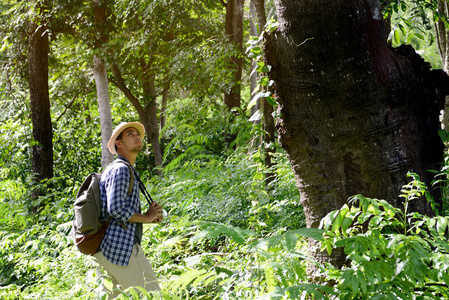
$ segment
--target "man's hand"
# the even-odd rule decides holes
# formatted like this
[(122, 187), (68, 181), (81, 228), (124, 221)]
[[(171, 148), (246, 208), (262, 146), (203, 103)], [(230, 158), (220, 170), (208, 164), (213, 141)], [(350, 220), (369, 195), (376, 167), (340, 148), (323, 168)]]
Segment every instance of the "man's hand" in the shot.
[(149, 223), (161, 223), (163, 219), (162, 211), (162, 207), (156, 202), (153, 202), (148, 210), (145, 214), (149, 219)]
[(155, 202), (153, 202), (148, 210), (145, 214), (135, 213), (134, 214), (128, 221), (128, 222), (141, 223), (158, 223), (162, 222), (163, 218), (162, 211), (162, 207)]

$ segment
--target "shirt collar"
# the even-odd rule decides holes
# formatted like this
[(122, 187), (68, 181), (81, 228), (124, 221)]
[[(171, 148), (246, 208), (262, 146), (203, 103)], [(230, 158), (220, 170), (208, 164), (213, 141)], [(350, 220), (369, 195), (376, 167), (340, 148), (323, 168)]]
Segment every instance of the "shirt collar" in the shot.
[(129, 163), (131, 163), (123, 156), (119, 155), (118, 158), (119, 159), (123, 160)]

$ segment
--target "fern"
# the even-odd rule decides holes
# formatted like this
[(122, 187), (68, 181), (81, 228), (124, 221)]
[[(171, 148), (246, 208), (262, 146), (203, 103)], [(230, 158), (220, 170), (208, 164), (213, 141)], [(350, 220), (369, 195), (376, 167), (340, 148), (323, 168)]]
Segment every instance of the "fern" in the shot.
[(269, 293), (274, 291), (277, 285), (276, 283), (274, 271), (273, 267), (269, 266), (268, 266), (264, 269), (265, 273), (265, 277), (267, 286), (267, 290)]
[(258, 300), (293, 299), (330, 299), (330, 296), (337, 294), (332, 288), (315, 284), (299, 284), (285, 288), (280, 288), (275, 291), (256, 298)]
[[(322, 245), (328, 248), (343, 247), (349, 263), (347, 268), (328, 270), (329, 279), (336, 280), (335, 290), (340, 292), (340, 299), (373, 299), (382, 294), (401, 299), (412, 299), (416, 296), (437, 295), (442, 298), (446, 298), (449, 294), (446, 271), (438, 270), (449, 270), (449, 245), (446, 236), (448, 230), (449, 218), (439, 217), (432, 218), (415, 213), (412, 218), (405, 219), (403, 211), (393, 207), (384, 200), (370, 199), (358, 195), (350, 200), (351, 206), (346, 206), (339, 210), (331, 213), (323, 219), (321, 224), (322, 228), (328, 230)], [(418, 194), (414, 193), (421, 187), (414, 185), (404, 187), (408, 190), (407, 199), (411, 200)], [(345, 224), (351, 224), (348, 228)]]
[(182, 273), (172, 284), (171, 289), (171, 293), (175, 293), (181, 290), (186, 290), (189, 285), (198, 286), (201, 282), (205, 282), (206, 285), (217, 278), (217, 274), (215, 270), (207, 270), (187, 269), (187, 271)]
[(253, 231), (236, 227), (230, 225), (226, 225), (213, 222), (198, 221), (193, 223), (203, 230), (193, 236), (192, 241), (195, 242), (201, 239), (201, 238), (208, 237), (214, 240), (218, 238), (221, 234), (232, 238), (235, 242), (239, 244), (243, 244), (246, 238), (258, 236), (258, 234)]
[(326, 231), (322, 229), (312, 228), (299, 228), (301, 229), (290, 230), (282, 234), (276, 235), (266, 238), (258, 240), (249, 246), (255, 249), (259, 249), (265, 247), (269, 249), (279, 246), (280, 243), (283, 243), (288, 251), (293, 251), (295, 248), (298, 240), (298, 236), (302, 236), (306, 238), (312, 238), (318, 241), (323, 241), (323, 235)]

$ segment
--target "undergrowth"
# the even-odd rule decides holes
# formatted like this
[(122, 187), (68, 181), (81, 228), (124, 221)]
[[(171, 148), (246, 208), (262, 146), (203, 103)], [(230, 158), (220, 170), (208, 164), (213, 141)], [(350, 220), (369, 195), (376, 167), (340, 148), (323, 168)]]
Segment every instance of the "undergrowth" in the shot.
[[(449, 256), (447, 205), (437, 206), (416, 174), (410, 174), (411, 182), (404, 187), (401, 196), (405, 200), (403, 209), (393, 207), (384, 200), (371, 199), (358, 195), (351, 198), (345, 206), (328, 214), (317, 229), (305, 228), (305, 221), (294, 177), (284, 155), (278, 153), (274, 170), (276, 178), (268, 189), (263, 180), (265, 172), (260, 154), (256, 151), (249, 154), (236, 152), (225, 159), (211, 156), (181, 162), (163, 175), (150, 178), (144, 174), (143, 178), (154, 199), (165, 208), (165, 218), (162, 224), (145, 226), (142, 245), (151, 262), (163, 289), (161, 293), (150, 294), (144, 291), (139, 294), (135, 290), (122, 291), (119, 299), (438, 299), (449, 298)], [(73, 215), (72, 206), (79, 181), (69, 185), (75, 178), (58, 177), (49, 182), (52, 192), (34, 202), (30, 201), (30, 182), (9, 178), (6, 165), (1, 174), (0, 193), (0, 299), (105, 299), (99, 288), (102, 279), (96, 274), (92, 259), (81, 254), (73, 247), (69, 234)], [(342, 269), (313, 261), (307, 254), (309, 239), (320, 241), (323, 250), (330, 254), (338, 247), (343, 248), (348, 260)], [(408, 202), (425, 197), (437, 213), (434, 218), (407, 211)], [(447, 186), (447, 167), (438, 175), (435, 184)], [(317, 270), (313, 278), (321, 278), (320, 282), (312, 281), (308, 269), (313, 264)], [(37, 204), (43, 209), (32, 215), (27, 212)]]
[[(262, 171), (259, 164), (236, 155), (224, 161), (209, 162), (207, 169), (197, 166), (190, 169), (182, 168), (176, 172), (149, 180), (147, 185), (154, 196), (166, 209), (166, 218), (162, 224), (144, 227), (143, 248), (150, 259), (163, 289), (162, 293), (150, 294), (144, 291), (139, 294), (132, 290), (122, 292), (120, 299), (375, 299), (440, 299), (449, 297), (449, 244), (447, 240), (449, 221), (445, 216), (428, 217), (393, 207), (384, 200), (371, 199), (358, 195), (351, 198), (345, 206), (328, 214), (317, 229), (305, 228), (298, 196), (289, 192), (295, 180), (283, 169), (289, 166), (279, 158), (277, 167), (278, 183), (271, 193), (265, 193), (257, 173)], [(99, 292), (100, 279), (95, 272), (93, 261), (75, 250), (70, 241), (69, 234), (74, 190), (65, 189), (52, 195), (58, 205), (48, 205), (38, 214), (31, 216), (26, 211), (28, 197), (25, 187), (18, 182), (3, 180), (0, 187), (1, 199), (0, 299), (104, 299)], [(331, 253), (337, 247), (342, 247), (347, 255), (347, 264), (341, 268), (318, 264), (307, 255), (308, 238), (320, 241), (323, 249)], [(403, 188), (404, 209), (411, 200), (427, 195), (427, 189), (415, 174), (413, 180)], [(306, 268), (311, 264), (316, 264), (321, 283), (311, 282)]]
[[(265, 252), (251, 247), (251, 243), (261, 238), (304, 226), (304, 218), (299, 201), (299, 194), (295, 188), (294, 178), (284, 157), (279, 155), (276, 170), (279, 179), (268, 194), (262, 179), (264, 170), (256, 155), (235, 154), (224, 160), (197, 161), (159, 177), (147, 179), (147, 185), (154, 199), (163, 205), (167, 213), (163, 224), (146, 227), (142, 245), (149, 256), (163, 288), (163, 293), (154, 297), (169, 299), (188, 297), (198, 299), (220, 299), (225, 295), (231, 298), (251, 297), (264, 293), (275, 285), (267, 285), (265, 278), (267, 271), (264, 265), (272, 263)], [(1, 275), (0, 299), (24, 299), (28, 298), (51, 299), (100, 299), (99, 288), (100, 280), (96, 273), (91, 259), (79, 253), (72, 245), (69, 234), (73, 214), (72, 207), (77, 186), (56, 189), (37, 203), (30, 203), (28, 183), (17, 180), (4, 179), (0, 185), (1, 244), (0, 249)], [(55, 178), (50, 186), (65, 187), (70, 178)], [(37, 204), (44, 208), (37, 214), (30, 215), (28, 211)], [(291, 257), (276, 255), (283, 264), (287, 259), (295, 260)], [(133, 294), (122, 294), (126, 299)]]

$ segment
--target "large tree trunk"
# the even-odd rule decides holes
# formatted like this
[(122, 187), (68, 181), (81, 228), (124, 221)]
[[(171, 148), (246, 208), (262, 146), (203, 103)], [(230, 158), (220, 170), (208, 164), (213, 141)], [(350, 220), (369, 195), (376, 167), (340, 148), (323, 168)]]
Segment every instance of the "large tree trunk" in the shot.
[[(228, 0), (226, 8), (226, 29), (225, 31), (229, 38), (229, 42), (235, 44), (239, 52), (242, 53), (243, 45), (243, 12), (244, 0)], [(240, 55), (235, 55), (230, 58), (230, 64), (234, 74), (234, 80), (230, 91), (225, 93), (224, 100), (225, 105), (229, 108), (240, 107), (240, 97), (242, 70), (244, 58)]]
[[(113, 155), (109, 152), (107, 145), (108, 141), (112, 134), (113, 128), (109, 94), (108, 87), (109, 82), (108, 81), (106, 66), (101, 58), (95, 54), (93, 60), (93, 73), (95, 81), (97, 93), (101, 130), (102, 149), (101, 164), (102, 168), (104, 168), (114, 159)], [(97, 0), (93, 4), (93, 9), (95, 25), (98, 36), (95, 46), (97, 50), (102, 48), (103, 44), (108, 40), (107, 31), (107, 1)]]
[[(52, 140), (53, 136), (50, 109), (48, 78), (48, 63), (49, 43), (46, 24), (40, 24), (39, 26), (32, 20), (29, 24), (29, 40), (28, 53), (29, 75), (30, 105), (33, 130), (33, 137), (34, 141), (32, 155), (32, 171), (36, 181), (39, 182), (53, 177), (53, 155)], [(35, 200), (46, 192), (42, 190), (37, 190), (33, 192), (32, 196)]]
[[(412, 171), (420, 175), (426, 183), (430, 183), (429, 169), (439, 169), (444, 147), (437, 133), (439, 127), (438, 116), (449, 82), (444, 72), (430, 71), (429, 67), (409, 46), (390, 50), (384, 37), (383, 24), (379, 1), (369, 0), (329, 0), (325, 1), (307, 0), (275, 0), (279, 26), (275, 33), (269, 36), (266, 49), (268, 62), (272, 65), (271, 75), (274, 80), (282, 119), (277, 124), (281, 142), (289, 157), (299, 189), (308, 227), (317, 227), (324, 216), (332, 210), (339, 209), (351, 195), (360, 194), (369, 197), (385, 199), (398, 207), (402, 206), (399, 196), (402, 186), (407, 182), (406, 173)], [(310, 250), (318, 260), (329, 261), (338, 266), (344, 262), (344, 254), (338, 251), (330, 258), (324, 253), (320, 253), (311, 243)], [(410, 203), (410, 209), (428, 214), (432, 213), (427, 202), (417, 200)]]

